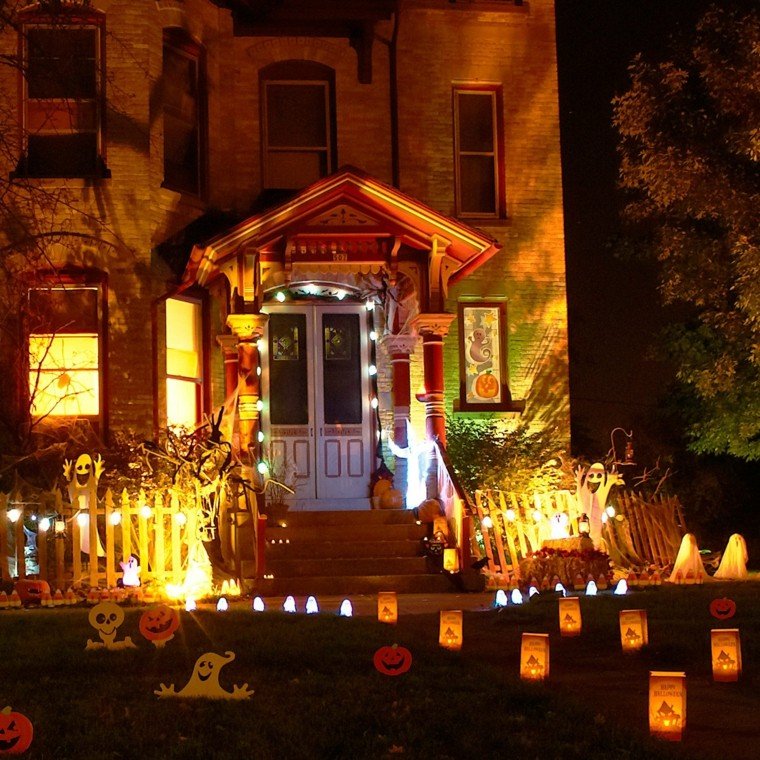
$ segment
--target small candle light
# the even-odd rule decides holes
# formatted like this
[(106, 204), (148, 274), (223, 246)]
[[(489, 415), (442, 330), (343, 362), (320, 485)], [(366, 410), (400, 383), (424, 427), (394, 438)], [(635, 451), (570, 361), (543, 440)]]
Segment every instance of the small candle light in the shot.
[(522, 680), (541, 681), (548, 677), (550, 668), (549, 643), (549, 638), (548, 634), (523, 633), (521, 641), (520, 676)]
[(390, 624), (395, 624), (398, 619), (398, 609), (397, 596), (396, 592), (378, 592), (378, 621)]
[(642, 647), (648, 644), (648, 627), (647, 614), (646, 610), (621, 610), (619, 614), (619, 622), (621, 641), (621, 645), (624, 652), (631, 652), (640, 650)]
[(580, 636), (582, 625), (582, 618), (580, 605), (580, 601), (578, 597), (567, 597), (559, 600), (559, 625), (562, 637)]
[(461, 649), (463, 637), (463, 619), (461, 610), (455, 610), (443, 611), (440, 612), (439, 636), (439, 643), (441, 647), (455, 651)]

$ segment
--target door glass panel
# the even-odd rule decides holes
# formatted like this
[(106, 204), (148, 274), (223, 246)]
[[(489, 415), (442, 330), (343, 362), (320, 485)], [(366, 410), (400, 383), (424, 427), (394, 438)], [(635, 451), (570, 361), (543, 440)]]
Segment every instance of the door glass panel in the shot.
[(360, 317), (356, 314), (324, 314), (322, 318), (323, 353), (323, 407), (325, 424), (362, 424), (362, 396), (360, 344)]
[(308, 396), (308, 372), (306, 346), (306, 314), (286, 314), (272, 313), (269, 319), (270, 417), (271, 423), (275, 425), (291, 424), (296, 425), (309, 425)]

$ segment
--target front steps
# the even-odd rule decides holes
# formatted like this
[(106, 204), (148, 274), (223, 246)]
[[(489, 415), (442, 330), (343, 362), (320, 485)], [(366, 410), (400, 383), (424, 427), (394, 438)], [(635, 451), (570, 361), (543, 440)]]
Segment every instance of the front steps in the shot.
[(401, 510), (309, 511), (290, 512), (282, 519), (267, 526), (266, 574), (274, 577), (255, 582), (256, 593), (267, 595), (372, 594), (381, 591), (395, 591), (399, 593), (439, 593), (455, 590), (449, 576), (439, 571), (423, 553), (422, 540), (426, 533), (426, 526), (416, 524), (414, 512)]

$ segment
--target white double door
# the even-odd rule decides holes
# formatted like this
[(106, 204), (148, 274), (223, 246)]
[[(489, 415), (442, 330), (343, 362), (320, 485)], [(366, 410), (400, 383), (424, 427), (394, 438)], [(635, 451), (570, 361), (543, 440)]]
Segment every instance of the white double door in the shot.
[(371, 407), (369, 364), (370, 352), (366, 311), (362, 304), (289, 303), (267, 305), (269, 319), (262, 353), (264, 405), (263, 420), (269, 454), (275, 466), (275, 474), (295, 473), (295, 506), (303, 508), (367, 508), (369, 504), (369, 482), (375, 457), (374, 411)]

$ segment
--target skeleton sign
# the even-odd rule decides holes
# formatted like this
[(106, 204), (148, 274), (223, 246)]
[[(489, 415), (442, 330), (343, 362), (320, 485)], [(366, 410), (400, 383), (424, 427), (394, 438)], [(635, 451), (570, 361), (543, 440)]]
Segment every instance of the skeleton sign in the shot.
[[(64, 477), (68, 482), (68, 495), (72, 507), (78, 508), (81, 514), (89, 515), (90, 499), (97, 499), (97, 486), (104, 469), (102, 458), (99, 454), (95, 460), (88, 454), (81, 454), (73, 464), (70, 460), (65, 460), (64, 467)], [(80, 530), (80, 551), (90, 555), (90, 545), (89, 530)], [(98, 536), (97, 556), (106, 556)]]
[(586, 470), (579, 466), (576, 471), (576, 496), (579, 512), (588, 514), (589, 519), (590, 535), (595, 547), (599, 547), (601, 541), (602, 521), (602, 515), (606, 506), (608, 496), (613, 486), (624, 484), (622, 476), (614, 470), (607, 472), (603, 464), (597, 462), (593, 464)]

